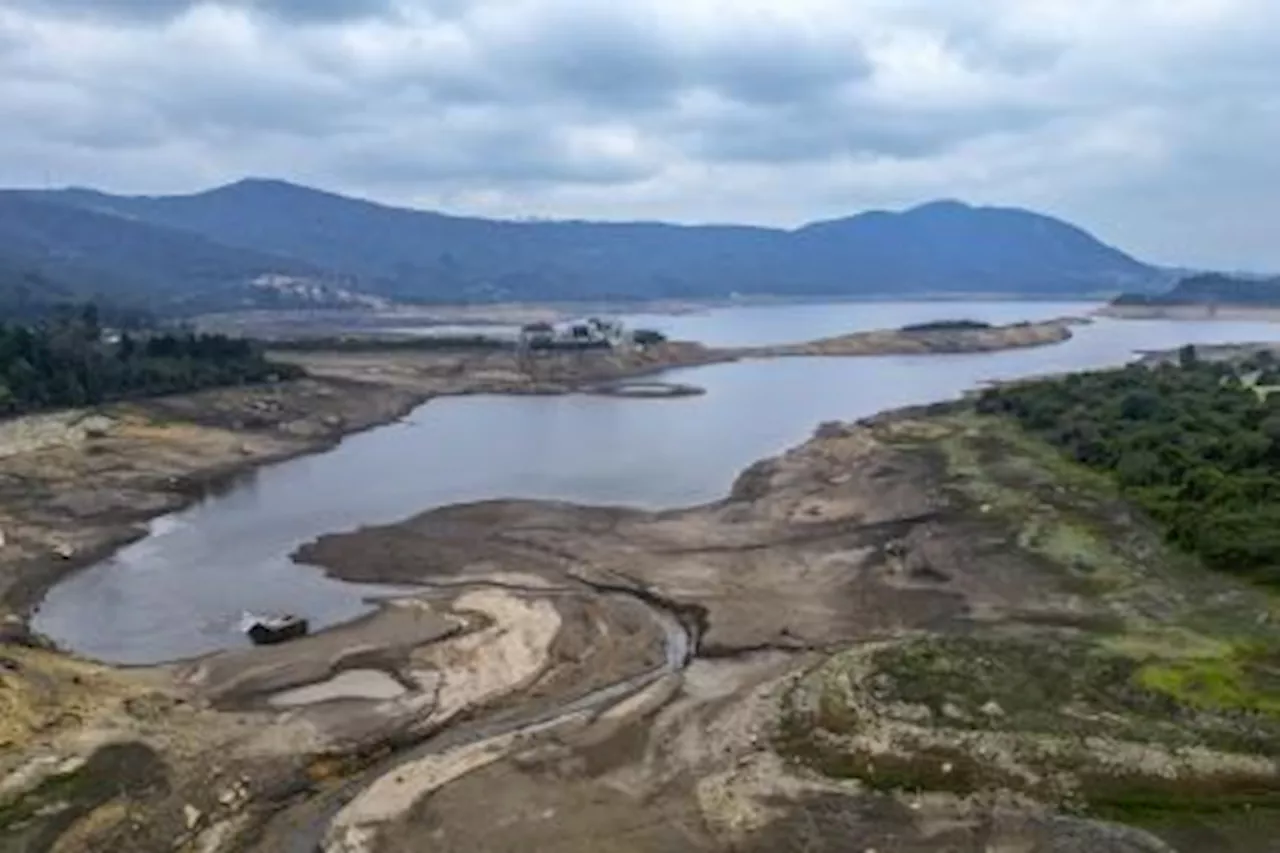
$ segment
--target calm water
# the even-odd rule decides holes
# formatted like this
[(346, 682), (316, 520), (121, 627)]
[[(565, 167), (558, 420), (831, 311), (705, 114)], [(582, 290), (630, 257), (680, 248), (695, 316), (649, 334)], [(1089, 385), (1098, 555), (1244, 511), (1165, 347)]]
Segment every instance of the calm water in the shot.
[[(53, 589), (35, 618), (35, 627), (68, 649), (107, 661), (141, 663), (189, 657), (244, 642), (235, 625), (243, 609), (300, 611), (322, 625), (352, 618), (368, 608), (365, 598), (377, 590), (343, 584), (287, 559), (297, 546), (322, 534), (399, 520), (438, 505), (502, 497), (552, 498), (586, 503), (665, 507), (702, 503), (722, 497), (739, 470), (804, 439), (823, 420), (860, 418), (886, 409), (952, 398), (984, 381), (1121, 364), (1137, 350), (1170, 348), (1185, 344), (1280, 340), (1280, 323), (1104, 321), (1078, 329), (1074, 340), (1054, 347), (983, 355), (779, 360), (722, 365), (670, 372), (670, 379), (704, 386), (706, 396), (668, 400), (638, 400), (602, 397), (466, 397), (435, 400), (402, 422), (352, 437), (330, 452), (259, 470), (227, 493), (152, 524), (152, 535)], [(777, 309), (744, 309), (675, 318), (692, 337), (705, 321), (709, 339), (732, 343), (806, 339), (838, 331), (818, 306), (789, 306)], [(1080, 306), (984, 303), (963, 315), (1001, 319), (1080, 313)], [(956, 314), (955, 306), (874, 306), (892, 325)], [(866, 310), (871, 306), (839, 305), (827, 311)]]
[(675, 339), (696, 340), (715, 346), (773, 345), (800, 342), (860, 331), (899, 328), (907, 324), (949, 319), (968, 319), (1000, 324), (1088, 314), (1098, 303), (1058, 302), (935, 301), (931, 302), (900, 302), (805, 304), (719, 308), (685, 315), (633, 314), (622, 318), (630, 328), (654, 328)]

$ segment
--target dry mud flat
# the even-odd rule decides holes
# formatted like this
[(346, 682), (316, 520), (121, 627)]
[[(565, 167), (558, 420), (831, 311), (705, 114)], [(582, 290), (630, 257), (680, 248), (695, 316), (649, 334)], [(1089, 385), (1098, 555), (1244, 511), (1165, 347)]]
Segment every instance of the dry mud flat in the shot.
[(328, 448), (348, 434), (395, 420), (420, 403), (437, 396), (478, 393), (555, 394), (669, 367), (698, 364), (724, 358), (696, 345), (675, 343), (641, 352), (550, 356), (523, 364), (509, 354), (395, 352), (291, 354), (287, 357), (307, 367), (312, 377), (300, 381), (252, 387), (222, 389), (103, 407), (92, 412), (76, 411), (18, 419), (0, 424), (0, 616), (24, 613), (61, 574), (94, 561), (145, 532), (146, 520), (178, 509), (253, 467)]
[[(711, 349), (694, 343), (674, 342), (623, 352), (546, 353), (522, 358), (508, 352), (445, 352), (375, 349), (351, 352), (281, 353), (279, 357), (301, 364), (311, 375), (306, 380), (247, 388), (233, 388), (109, 406), (90, 412), (77, 411), (22, 418), (0, 424), (0, 618), (26, 612), (64, 572), (93, 562), (144, 532), (143, 522), (179, 508), (251, 468), (330, 447), (347, 434), (392, 421), (432, 397), (475, 393), (552, 394), (626, 387), (626, 380), (669, 369), (781, 354), (769, 349)], [(943, 335), (890, 332), (868, 350), (865, 334), (852, 336), (843, 344), (820, 341), (812, 355), (916, 351), (924, 340), (933, 351), (961, 352), (989, 348), (1004, 335), (1010, 347), (1050, 343), (1070, 337), (1065, 322), (1054, 322)], [(693, 387), (671, 385), (662, 396), (696, 393)]]
[[(956, 408), (899, 415), (860, 425), (826, 425), (804, 446), (745, 471), (726, 500), (690, 510), (650, 513), (537, 502), (496, 502), (440, 509), (402, 524), (319, 540), (302, 555), (345, 578), (431, 584), (359, 622), (275, 649), (228, 652), (185, 665), (122, 673), (27, 649), (9, 662), (48, 679), (70, 720), (43, 726), (24, 748), (0, 753), (0, 850), (59, 850), (446, 851), (1099, 851), (1103, 853), (1274, 850), (1279, 725), (1270, 714), (1207, 706), (1173, 689), (1161, 673), (1230, 656), (1278, 642), (1265, 595), (1178, 564), (1107, 490), (1001, 424)], [(1150, 832), (1095, 820), (1101, 816), (1148, 824)]]
[[(425, 585), (364, 620), (276, 649), (229, 652), (184, 665), (122, 672), (11, 643), (0, 656), (0, 850), (241, 850), (349, 853), (407, 850), (647, 850), (1156, 851), (1165, 849), (1267, 851), (1275, 836), (1277, 735), (1264, 677), (1273, 630), (1270, 601), (1249, 589), (1184, 570), (1097, 482), (1086, 482), (1000, 425), (955, 409), (822, 428), (811, 442), (744, 472), (727, 500), (693, 509), (651, 514), (532, 501), (448, 507), (398, 525), (318, 541), (302, 555), (345, 578)], [(675, 344), (673, 349), (626, 356), (547, 358), (530, 370), (508, 357), (399, 353), (307, 354), (313, 379), (275, 387), (221, 391), (112, 408), (98, 420), (61, 420), (48, 440), (25, 433), (0, 470), (18, 478), (2, 502), (15, 542), (5, 553), (10, 603), (223, 474), (327, 445), (347, 431), (390, 419), (430, 395), (473, 392), (554, 393), (674, 365), (744, 356)], [(1220, 660), (1242, 707), (1207, 707), (1170, 675)], [(1100, 816), (1144, 823), (1157, 834), (1095, 821)], [(46, 548), (72, 546), (72, 559), (50, 558)]]
[[(1095, 479), (1077, 473), (1003, 424), (955, 410), (883, 419), (860, 427), (828, 425), (810, 443), (744, 473), (729, 499), (708, 507), (657, 514), (536, 502), (497, 502), (440, 509), (403, 524), (319, 540), (304, 556), (351, 580), (481, 579), (494, 571), (522, 571), (555, 585), (582, 582), (598, 589), (626, 589), (694, 617), (701, 633), (698, 655), (669, 694), (595, 720), (559, 720), (555, 725), (468, 743), (412, 766), (426, 777), (414, 804), (381, 811), (366, 802), (339, 816), (327, 836), (327, 851), (392, 850), (547, 850), (1271, 851), (1280, 825), (1280, 722), (1265, 682), (1243, 676), (1235, 706), (1176, 689), (1162, 674), (1224, 658), (1278, 643), (1269, 598), (1247, 587), (1189, 569)], [(364, 790), (384, 796), (401, 769), (393, 767)], [(1146, 831), (1096, 819), (1113, 818), (1147, 826)]]

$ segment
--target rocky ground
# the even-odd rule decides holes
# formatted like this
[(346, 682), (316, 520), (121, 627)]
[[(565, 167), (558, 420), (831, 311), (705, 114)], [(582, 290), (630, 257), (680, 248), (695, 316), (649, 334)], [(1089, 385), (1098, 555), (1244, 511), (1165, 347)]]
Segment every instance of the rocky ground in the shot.
[(1041, 346), (1067, 341), (1071, 336), (1071, 325), (1089, 322), (1081, 318), (1064, 318), (1056, 320), (981, 328), (935, 329), (926, 328), (859, 332), (801, 344), (764, 348), (756, 355), (846, 356), (899, 354), (908, 355), (939, 354), (965, 352), (983, 352)]
[(1079, 471), (1001, 421), (978, 417), (962, 405), (895, 414), (861, 424), (826, 424), (805, 445), (746, 470), (722, 502), (659, 513), (516, 500), (448, 507), (387, 527), (319, 539), (298, 555), (340, 577), (410, 585), (371, 617), (279, 647), (226, 652), (181, 665), (125, 670), (69, 659), (24, 635), (21, 610), (50, 579), (128, 537), (142, 519), (176, 507), (244, 467), (320, 448), (348, 431), (389, 419), (436, 393), (549, 393), (723, 355), (691, 347), (644, 355), (553, 358), (528, 371), (509, 357), (370, 353), (300, 355), (313, 377), (291, 385), (218, 391), (9, 425), (1, 468), (7, 638), (0, 657), (0, 851), (168, 850), (357, 853), (391, 851), (988, 851), (1252, 853), (1280, 850), (1280, 607), (1264, 592), (1206, 572), (1175, 554), (1096, 477)]
[[(1280, 812), (1280, 718), (1273, 669), (1280, 611), (1269, 596), (1180, 560), (1095, 477), (1079, 472), (1002, 422), (978, 417), (960, 406), (822, 427), (809, 443), (746, 470), (723, 502), (661, 514), (535, 502), (493, 502), (445, 508), (396, 525), (318, 540), (302, 555), (342, 577), (431, 584), (361, 621), (278, 648), (224, 653), (183, 665), (122, 673), (27, 649), (10, 660), (21, 671), (48, 673), (72, 722), (54, 722), (3, 761), (0, 849), (358, 851), (462, 850), (701, 851), (1272, 851)], [(1231, 689), (1201, 690), (1196, 676)]]
[[(1277, 703), (1275, 603), (1262, 592), (1199, 571), (1171, 553), (1099, 480), (1073, 470), (1005, 425), (958, 410), (889, 418), (859, 427), (828, 425), (807, 445), (746, 471), (727, 501), (694, 510), (656, 514), (531, 502), (502, 502), (441, 509), (400, 525), (319, 540), (304, 555), (348, 579), (471, 578), (514, 566), (557, 584), (573, 581), (635, 590), (698, 614), (702, 642), (680, 692), (661, 710), (605, 743), (554, 732), (554, 747), (493, 743), (482, 768), (385, 823), (382, 849), (407, 850), (426, 833), (443, 849), (516, 850), (528, 838), (545, 838), (546, 849), (592, 849), (592, 839), (621, 838), (617, 850), (1000, 850), (1161, 851), (1269, 851), (1280, 823), (1280, 707)], [(495, 825), (464, 806), (485, 791), (524, 804)], [(1198, 679), (1234, 679), (1227, 689), (1206, 693)]]

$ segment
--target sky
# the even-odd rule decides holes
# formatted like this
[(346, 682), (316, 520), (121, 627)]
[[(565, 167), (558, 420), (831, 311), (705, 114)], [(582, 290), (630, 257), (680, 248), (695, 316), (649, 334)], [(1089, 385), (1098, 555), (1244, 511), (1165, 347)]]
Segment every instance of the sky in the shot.
[(488, 216), (738, 222), (790, 226), (874, 208), (900, 208), (939, 198), (1025, 207), (1067, 218), (1146, 261), (1189, 266), (1280, 272), (1280, 4), (1272, 0), (262, 0), (0, 0), (0, 186), (89, 186), (122, 193), (188, 193), (249, 176), (279, 178), (395, 204)]

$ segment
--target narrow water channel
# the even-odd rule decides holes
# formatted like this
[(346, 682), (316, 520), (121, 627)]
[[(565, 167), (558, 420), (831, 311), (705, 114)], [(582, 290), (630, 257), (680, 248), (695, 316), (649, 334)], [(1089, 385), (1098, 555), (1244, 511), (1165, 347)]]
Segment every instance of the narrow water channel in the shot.
[[(366, 613), (378, 588), (345, 584), (288, 558), (298, 546), (322, 534), (393, 522), (437, 506), (494, 498), (539, 498), (657, 508), (691, 505), (719, 499), (743, 467), (804, 440), (821, 420), (861, 418), (887, 409), (953, 398), (985, 381), (1118, 365), (1140, 350), (1213, 343), (1280, 340), (1280, 325), (1228, 322), (1103, 321), (1077, 329), (1074, 340), (1057, 346), (982, 355), (757, 361), (670, 372), (664, 379), (704, 386), (706, 395), (662, 401), (586, 396), (542, 397), (464, 397), (433, 400), (399, 423), (351, 437), (331, 451), (261, 469), (221, 495), (152, 523), (149, 536), (51, 589), (33, 620), (34, 627), (68, 650), (109, 662), (143, 664), (190, 657), (246, 642), (236, 628), (242, 609), (303, 612), (320, 628)], [(797, 340), (819, 336), (800, 328), (794, 318), (769, 333)], [(758, 342), (765, 334), (752, 326), (735, 343)], [(1061, 314), (1060, 306), (1041, 306), (1042, 316)], [(752, 321), (769, 325), (766, 313)]]

